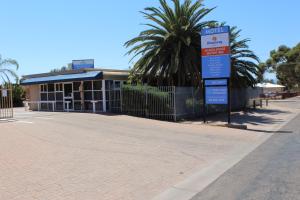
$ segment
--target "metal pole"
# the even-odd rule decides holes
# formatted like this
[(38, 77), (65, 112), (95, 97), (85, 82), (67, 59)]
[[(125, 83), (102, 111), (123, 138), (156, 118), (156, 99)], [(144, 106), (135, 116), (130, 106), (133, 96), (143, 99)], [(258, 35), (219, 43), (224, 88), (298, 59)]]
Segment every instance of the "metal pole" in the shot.
[(11, 110), (11, 118), (15, 117), (14, 116), (14, 112), (13, 99), (13, 88), (11, 84), (10, 86), (10, 96)]
[(205, 95), (206, 97), (205, 84), (205, 79), (203, 79), (203, 85), (202, 83), (203, 87), (203, 120), (205, 124), (207, 122), (206, 117), (206, 100)]
[(231, 91), (230, 78), (227, 79), (228, 91), (228, 124), (231, 124)]

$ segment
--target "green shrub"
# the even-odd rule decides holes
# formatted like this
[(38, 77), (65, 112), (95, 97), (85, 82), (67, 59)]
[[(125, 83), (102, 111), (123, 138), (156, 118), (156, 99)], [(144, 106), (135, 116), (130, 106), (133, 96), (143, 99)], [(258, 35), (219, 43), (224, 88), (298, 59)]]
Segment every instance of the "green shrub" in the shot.
[(13, 94), (13, 103), (14, 107), (22, 107), (23, 105), (23, 101), (25, 97), (25, 92), (23, 88), (18, 84), (13, 84), (12, 88)]

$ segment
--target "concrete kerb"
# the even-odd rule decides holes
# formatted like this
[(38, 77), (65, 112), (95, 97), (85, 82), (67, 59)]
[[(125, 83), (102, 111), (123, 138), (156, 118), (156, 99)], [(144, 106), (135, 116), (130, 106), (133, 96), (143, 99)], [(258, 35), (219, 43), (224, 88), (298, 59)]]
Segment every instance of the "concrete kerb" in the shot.
[[(188, 200), (190, 199), (203, 190), (209, 185), (216, 180), (229, 169), (236, 165), (240, 161), (246, 156), (256, 149), (257, 147), (261, 145), (269, 139), (273, 134), (267, 134), (263, 139), (263, 140), (258, 143), (251, 146), (234, 156), (229, 156), (223, 159), (217, 160), (209, 166), (204, 168), (200, 168), (197, 170), (198, 172), (192, 175), (183, 181), (173, 186), (162, 193), (153, 198), (152, 200)], [(271, 132), (276, 132), (286, 125), (295, 118), (297, 117), (300, 112), (297, 112), (292, 114), (286, 121), (281, 124), (276, 125), (272, 128)]]

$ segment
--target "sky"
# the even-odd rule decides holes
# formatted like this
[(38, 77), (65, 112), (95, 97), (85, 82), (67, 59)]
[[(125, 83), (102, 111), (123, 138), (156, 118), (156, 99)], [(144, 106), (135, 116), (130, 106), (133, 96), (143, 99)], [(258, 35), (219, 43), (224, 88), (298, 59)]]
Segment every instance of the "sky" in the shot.
[[(117, 0), (113, 1), (93, 0), (0, 0), (1, 9), (0, 14), (0, 53), (3, 58), (13, 58), (19, 62), (20, 68), (17, 73), (21, 76), (23, 75), (47, 72), (53, 69), (65, 66), (73, 60), (80, 59), (95, 59), (96, 67), (120, 69), (128, 69), (130, 57), (125, 55), (127, 50), (123, 45), (128, 40), (132, 38), (145, 28), (142, 24), (146, 22), (140, 11), (149, 6), (158, 6), (158, 0)], [(207, 20), (217, 20), (242, 29), (241, 38), (251, 38), (250, 47), (264, 62), (268, 57), (270, 51), (283, 44), (293, 46), (300, 42), (299, 10), (300, 4), (299, 0), (276, 1), (272, 0), (253, 0), (249, 1), (233, 0), (205, 0), (204, 5), (209, 8), (216, 7), (214, 11), (207, 16)]]

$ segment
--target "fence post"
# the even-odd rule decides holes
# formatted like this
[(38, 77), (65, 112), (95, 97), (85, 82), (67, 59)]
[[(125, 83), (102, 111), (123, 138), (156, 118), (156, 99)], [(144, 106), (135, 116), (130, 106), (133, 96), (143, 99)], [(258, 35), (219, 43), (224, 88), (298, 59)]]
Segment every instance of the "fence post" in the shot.
[(148, 102), (148, 89), (149, 88), (145, 87), (145, 107), (146, 105), (145, 112), (147, 113), (145, 113), (147, 118), (149, 118)]
[(264, 100), (260, 99), (260, 105), (261, 109), (263, 106), (263, 101)]
[(195, 99), (194, 90), (196, 89), (192, 88), (192, 94), (193, 108), (193, 112), (194, 118), (196, 114), (195, 113)]
[(174, 110), (174, 120), (176, 123), (177, 119), (176, 106), (176, 88), (174, 85), (172, 89), (173, 89), (173, 96)]
[(123, 96), (122, 98), (123, 92), (122, 93), (123, 88), (123, 84), (121, 84), (120, 93), (120, 111), (122, 114), (122, 104)]
[(10, 89), (9, 87), (10, 91), (10, 96), (11, 110), (11, 118), (15, 117), (14, 116), (14, 112), (13, 108), (14, 110), (13, 101), (13, 87), (10, 83)]

